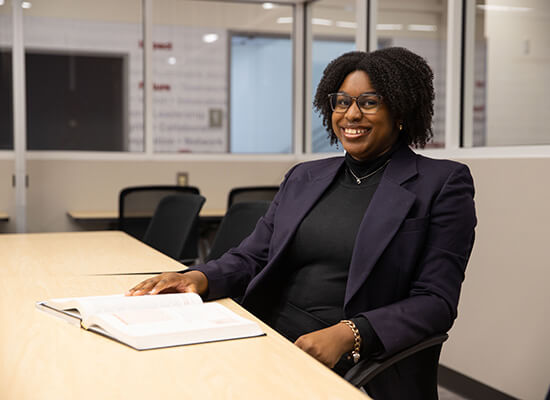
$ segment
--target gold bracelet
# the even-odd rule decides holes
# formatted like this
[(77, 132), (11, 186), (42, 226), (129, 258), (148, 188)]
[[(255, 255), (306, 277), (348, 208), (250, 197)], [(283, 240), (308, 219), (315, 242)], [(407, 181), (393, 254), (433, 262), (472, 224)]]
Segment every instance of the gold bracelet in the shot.
[(353, 362), (356, 363), (359, 361), (360, 357), (360, 351), (361, 337), (359, 331), (354, 323), (350, 320), (343, 320), (339, 322), (341, 322), (347, 325), (352, 330), (354, 337), (354, 342), (353, 349), (348, 357), (348, 359), (353, 359)]

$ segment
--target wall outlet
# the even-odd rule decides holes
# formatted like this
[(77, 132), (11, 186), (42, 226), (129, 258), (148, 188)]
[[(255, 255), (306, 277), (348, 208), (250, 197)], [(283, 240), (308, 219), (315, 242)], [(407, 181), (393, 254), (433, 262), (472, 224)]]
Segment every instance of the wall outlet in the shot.
[(178, 172), (177, 175), (176, 184), (179, 186), (187, 186), (189, 183), (188, 173), (186, 172)]

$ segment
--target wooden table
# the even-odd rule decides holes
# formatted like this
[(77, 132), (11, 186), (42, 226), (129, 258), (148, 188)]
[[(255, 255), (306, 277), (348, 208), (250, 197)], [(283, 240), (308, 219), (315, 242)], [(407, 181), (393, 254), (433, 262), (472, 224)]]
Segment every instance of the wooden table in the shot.
[(17, 234), (6, 234), (0, 235), (0, 253), (2, 257), (0, 264), (0, 278), (7, 275), (37, 277), (68, 276), (75, 276), (122, 273), (148, 273), (162, 271), (179, 270), (184, 269), (182, 265), (121, 231), (88, 231), (85, 232)]
[[(145, 351), (140, 352), (90, 332), (80, 329), (35, 308), (36, 301), (57, 297), (96, 295), (120, 293), (141, 280), (146, 276), (124, 275), (110, 276), (90, 275), (107, 271), (136, 272), (149, 269), (151, 265), (156, 269), (177, 270), (180, 264), (122, 233), (109, 231), (100, 232), (6, 235), (0, 235), (1, 256), (0, 273), (0, 398), (8, 400), (51, 399), (280, 399), (366, 399), (365, 395), (262, 323), (266, 336), (262, 337)], [(228, 298), (221, 303), (247, 318), (256, 319)]]
[[(80, 221), (84, 222), (89, 221), (114, 221), (118, 220), (118, 211), (108, 210), (73, 210), (71, 211), (67, 211), (67, 215), (76, 221)], [(226, 209), (210, 209), (201, 209), (199, 216), (201, 218), (214, 218), (221, 219), (225, 215)]]

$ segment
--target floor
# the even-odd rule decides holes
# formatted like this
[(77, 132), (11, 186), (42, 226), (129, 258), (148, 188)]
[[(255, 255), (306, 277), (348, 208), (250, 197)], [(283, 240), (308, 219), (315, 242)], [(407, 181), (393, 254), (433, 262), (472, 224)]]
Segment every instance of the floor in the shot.
[[(469, 399), (458, 395), (451, 391), (444, 388), (440, 386), (438, 386), (438, 388), (439, 400), (469, 400)], [(364, 391), (362, 388), (360, 390)]]
[(439, 396), (439, 400), (469, 400), (466, 398), (458, 395), (453, 392), (446, 389), (440, 386), (438, 388)]

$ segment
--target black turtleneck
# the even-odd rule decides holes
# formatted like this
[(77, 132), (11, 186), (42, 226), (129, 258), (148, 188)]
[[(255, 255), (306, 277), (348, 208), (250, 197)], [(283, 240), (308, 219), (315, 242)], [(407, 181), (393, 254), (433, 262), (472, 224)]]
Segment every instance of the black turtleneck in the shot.
[(379, 170), (383, 170), (391, 158), (391, 156), (395, 150), (395, 146), (387, 152), (372, 161), (360, 161), (355, 159), (348, 153), (345, 154), (345, 165), (344, 174), (345, 176), (344, 181), (347, 183), (352, 183), (358, 186), (357, 179), (358, 177), (361, 181), (360, 185), (366, 185), (368, 182), (372, 183), (372, 178), (374, 175), (378, 175)]
[[(397, 146), (373, 161), (357, 161), (347, 153), (342, 167), (331, 184), (319, 200), (302, 221), (288, 247), (282, 264), (287, 266), (289, 272), (281, 294), (281, 301), (274, 311), (269, 322), (274, 328), (294, 342), (299, 336), (337, 323), (344, 318), (343, 305), (350, 262), (360, 224), (380, 181), (386, 166)], [(363, 341), (361, 353), (366, 357), (380, 350), (382, 345), (367, 319), (363, 317), (352, 318), (360, 332)], [(361, 179), (359, 185), (353, 174)]]

